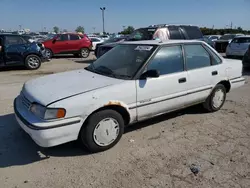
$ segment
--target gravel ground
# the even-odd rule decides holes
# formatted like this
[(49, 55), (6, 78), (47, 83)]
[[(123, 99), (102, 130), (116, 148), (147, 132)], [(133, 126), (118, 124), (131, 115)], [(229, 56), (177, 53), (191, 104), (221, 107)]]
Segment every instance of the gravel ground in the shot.
[[(113, 148), (105, 152), (94, 154), (90, 154), (79, 148), (78, 144), (74, 142), (47, 149), (40, 148), (31, 140), (29, 136), (20, 129), (15, 120), (13, 112), (13, 100), (18, 94), (23, 84), (27, 80), (44, 75), (85, 67), (93, 59), (93, 55), (89, 60), (60, 57), (42, 65), (38, 71), (16, 70), (5, 70), (0, 72), (0, 187), (7, 188), (31, 188), (35, 187), (44, 188), (53, 187), (57, 188), (100, 187), (112, 188), (123, 187), (135, 188), (144, 187), (204, 187), (208, 188), (221, 187), (227, 188), (232, 187), (250, 187), (250, 89), (248, 84), (230, 93), (224, 106), (218, 113), (203, 113), (202, 109), (198, 106), (193, 107), (136, 124), (127, 128), (120, 142)], [(250, 73), (245, 73), (245, 77), (248, 81)], [(199, 172), (195, 176), (195, 170)]]

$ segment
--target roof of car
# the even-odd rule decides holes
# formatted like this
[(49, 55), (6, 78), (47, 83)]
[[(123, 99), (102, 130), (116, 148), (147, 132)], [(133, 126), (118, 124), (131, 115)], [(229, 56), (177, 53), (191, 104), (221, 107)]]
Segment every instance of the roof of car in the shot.
[(173, 44), (188, 43), (205, 43), (205, 42), (198, 40), (168, 40), (163, 42), (158, 40), (146, 40), (142, 41), (126, 41), (121, 44), (131, 44), (146, 45), (158, 45)]

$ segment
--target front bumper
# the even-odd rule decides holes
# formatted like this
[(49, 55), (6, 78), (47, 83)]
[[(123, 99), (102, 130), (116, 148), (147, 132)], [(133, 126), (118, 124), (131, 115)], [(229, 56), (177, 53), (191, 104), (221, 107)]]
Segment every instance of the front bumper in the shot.
[(41, 53), (41, 61), (44, 62), (49, 62), (50, 60), (46, 55), (46, 51), (44, 49)]
[(78, 117), (70, 118), (61, 120), (53, 121), (45, 121), (40, 119), (36, 117), (28, 110), (24, 109), (19, 97), (17, 97), (14, 102), (14, 109), (16, 118), (18, 123), (23, 130), (28, 133), (35, 142), (37, 144), (42, 147), (50, 147), (58, 145), (69, 142), (75, 140), (77, 140), (79, 132), (83, 123), (83, 122), (82, 118)]

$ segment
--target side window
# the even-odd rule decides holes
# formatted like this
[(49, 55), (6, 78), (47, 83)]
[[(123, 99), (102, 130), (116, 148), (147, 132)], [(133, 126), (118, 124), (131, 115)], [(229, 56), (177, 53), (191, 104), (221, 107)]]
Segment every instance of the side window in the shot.
[(180, 31), (178, 27), (173, 27), (175, 28), (169, 27), (168, 30), (169, 28), (170, 38), (171, 39), (184, 39), (184, 38)]
[(195, 26), (182, 26), (182, 27), (186, 32), (190, 40), (191, 39), (198, 39), (203, 38), (203, 35), (199, 28)]
[(8, 45), (12, 45), (23, 44), (27, 43), (25, 40), (18, 36), (6, 36), (6, 40), (5, 44)]
[(187, 70), (197, 69), (198, 68), (207, 67), (211, 65), (211, 62), (209, 53), (204, 49), (202, 45), (198, 44), (196, 45), (184, 45), (185, 54), (186, 62), (186, 66)]
[(164, 75), (174, 73), (180, 72), (184, 71), (184, 64), (181, 46), (171, 46), (167, 47), (162, 47), (157, 53), (148, 65), (147, 70), (155, 70), (159, 71), (160, 75)]
[(70, 35), (70, 40), (79, 40), (80, 39), (78, 35)]
[(68, 35), (67, 34), (64, 34), (60, 35), (61, 36), (57, 39), (60, 41), (67, 41), (68, 39)]
[(209, 52), (212, 57), (212, 65), (217, 65), (222, 63), (222, 60), (218, 57), (219, 56), (215, 54), (209, 47), (205, 46), (203, 47)]

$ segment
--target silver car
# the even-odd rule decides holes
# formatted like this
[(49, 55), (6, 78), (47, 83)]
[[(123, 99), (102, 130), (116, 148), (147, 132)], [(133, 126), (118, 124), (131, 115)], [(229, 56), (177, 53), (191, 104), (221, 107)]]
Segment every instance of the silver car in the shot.
[(229, 57), (243, 57), (247, 50), (249, 45), (250, 45), (250, 35), (245, 35), (247, 36), (236, 36), (229, 44), (226, 49), (226, 56)]

